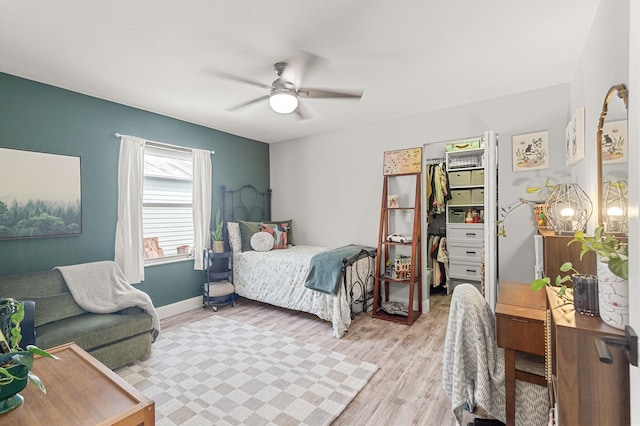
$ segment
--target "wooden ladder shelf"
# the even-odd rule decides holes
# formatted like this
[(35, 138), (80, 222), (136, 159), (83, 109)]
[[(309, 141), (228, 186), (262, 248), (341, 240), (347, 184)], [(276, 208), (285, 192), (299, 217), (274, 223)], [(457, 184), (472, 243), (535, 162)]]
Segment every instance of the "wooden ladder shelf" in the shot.
[[(404, 324), (411, 325), (420, 315), (422, 311), (421, 258), (421, 172), (398, 175), (385, 175), (384, 178), (377, 254), (376, 273), (374, 285), (373, 317)], [(388, 198), (390, 180), (402, 176), (415, 176), (415, 194), (413, 206), (390, 206)], [(400, 286), (408, 288), (408, 301), (406, 315), (389, 313), (383, 309), (383, 304), (390, 301), (390, 286), (396, 287)], [(413, 218), (412, 237), (411, 242), (387, 241), (388, 235), (392, 233), (390, 224), (404, 219), (397, 214), (405, 215), (412, 213)], [(410, 246), (411, 254), (396, 263), (396, 259), (408, 251)], [(417, 310), (413, 309), (417, 284)], [(387, 271), (387, 263), (391, 259), (392, 266)], [(408, 259), (410, 264), (406, 265)]]

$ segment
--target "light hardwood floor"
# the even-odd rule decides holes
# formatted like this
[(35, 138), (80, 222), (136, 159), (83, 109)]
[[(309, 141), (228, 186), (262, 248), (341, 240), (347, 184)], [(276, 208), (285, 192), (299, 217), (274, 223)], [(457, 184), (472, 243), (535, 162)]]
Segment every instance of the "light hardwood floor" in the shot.
[[(219, 315), (288, 336), (377, 365), (379, 369), (369, 382), (332, 425), (455, 425), (450, 402), (443, 389), (442, 382), (442, 358), (450, 301), (450, 296), (436, 294), (431, 296), (430, 312), (421, 316), (410, 326), (372, 318), (370, 314), (356, 316), (346, 336), (340, 339), (333, 337), (331, 324), (312, 315), (288, 310), (240, 298), (235, 307), (221, 307), (216, 314), (210, 309), (198, 309), (162, 320), (161, 325), (164, 333), (187, 322), (196, 321), (206, 316)], [(473, 420), (473, 415), (464, 418), (463, 425)]]

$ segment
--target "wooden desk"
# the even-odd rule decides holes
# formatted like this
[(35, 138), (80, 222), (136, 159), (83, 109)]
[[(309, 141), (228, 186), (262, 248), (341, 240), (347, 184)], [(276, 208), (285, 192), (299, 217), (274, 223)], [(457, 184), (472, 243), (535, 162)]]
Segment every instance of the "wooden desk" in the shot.
[(541, 376), (517, 370), (515, 364), (517, 351), (543, 356), (545, 355), (546, 292), (542, 291), (535, 291), (530, 288), (529, 284), (504, 282), (499, 284), (498, 299), (495, 312), (497, 341), (498, 346), (504, 348), (505, 356), (505, 384), (506, 406), (506, 418), (508, 426), (515, 426), (515, 380), (523, 380), (543, 386), (547, 386), (546, 379)]
[(557, 404), (558, 425), (583, 425), (590, 424), (602, 426), (630, 425), (630, 392), (629, 363), (625, 349), (613, 346), (608, 347), (613, 361), (610, 365), (600, 362), (593, 338), (624, 338), (624, 332), (606, 325), (599, 317), (593, 317), (576, 313), (572, 305), (563, 304), (555, 294), (547, 287), (547, 294), (551, 316), (551, 329), (552, 351), (550, 359), (555, 385), (555, 400)]
[(113, 372), (75, 344), (66, 344), (47, 351), (61, 359), (37, 358), (34, 362), (33, 371), (42, 381), (48, 393), (44, 394), (31, 383), (20, 393), (24, 398), (24, 402), (17, 408), (2, 415), (2, 424), (27, 425), (116, 425), (120, 426), (155, 425), (155, 404)]

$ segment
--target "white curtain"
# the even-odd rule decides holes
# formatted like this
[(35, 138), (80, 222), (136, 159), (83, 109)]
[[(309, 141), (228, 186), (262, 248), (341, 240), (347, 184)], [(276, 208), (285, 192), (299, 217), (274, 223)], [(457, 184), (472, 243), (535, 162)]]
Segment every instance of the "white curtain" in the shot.
[(211, 196), (212, 180), (211, 151), (198, 149), (194, 149), (192, 153), (193, 165), (193, 208), (194, 240), (194, 252), (195, 256), (194, 265), (195, 270), (203, 270), (203, 251), (209, 244), (211, 213)]
[(118, 216), (115, 239), (115, 261), (123, 271), (129, 283), (134, 284), (144, 281), (143, 233), (142, 212), (144, 172), (144, 150), (145, 140), (130, 136), (121, 136), (121, 140), (118, 170)]

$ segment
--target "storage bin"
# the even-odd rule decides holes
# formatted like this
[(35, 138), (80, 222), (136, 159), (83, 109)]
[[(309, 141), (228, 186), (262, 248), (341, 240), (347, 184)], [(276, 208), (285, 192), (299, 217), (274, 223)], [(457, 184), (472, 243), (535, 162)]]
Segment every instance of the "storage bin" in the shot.
[(475, 188), (471, 190), (470, 200), (471, 199), (471, 204), (484, 204), (484, 188)]
[(451, 187), (464, 186), (469, 186), (471, 183), (471, 171), (459, 171), (455, 172), (448, 172), (449, 182)]
[(471, 173), (470, 180), (470, 184), (473, 185), (484, 185), (484, 170), (472, 170)]
[(464, 223), (465, 221), (465, 211), (461, 210), (450, 210), (449, 213), (449, 222), (452, 223)]
[(463, 140), (450, 143), (446, 144), (446, 151), (450, 152), (463, 150), (470, 149), (474, 149), (481, 148), (481, 139), (470, 139), (468, 140)]
[(465, 189), (467, 190), (452, 190), (451, 192), (452, 198), (449, 200), (448, 205), (466, 205), (471, 203), (471, 190)]

